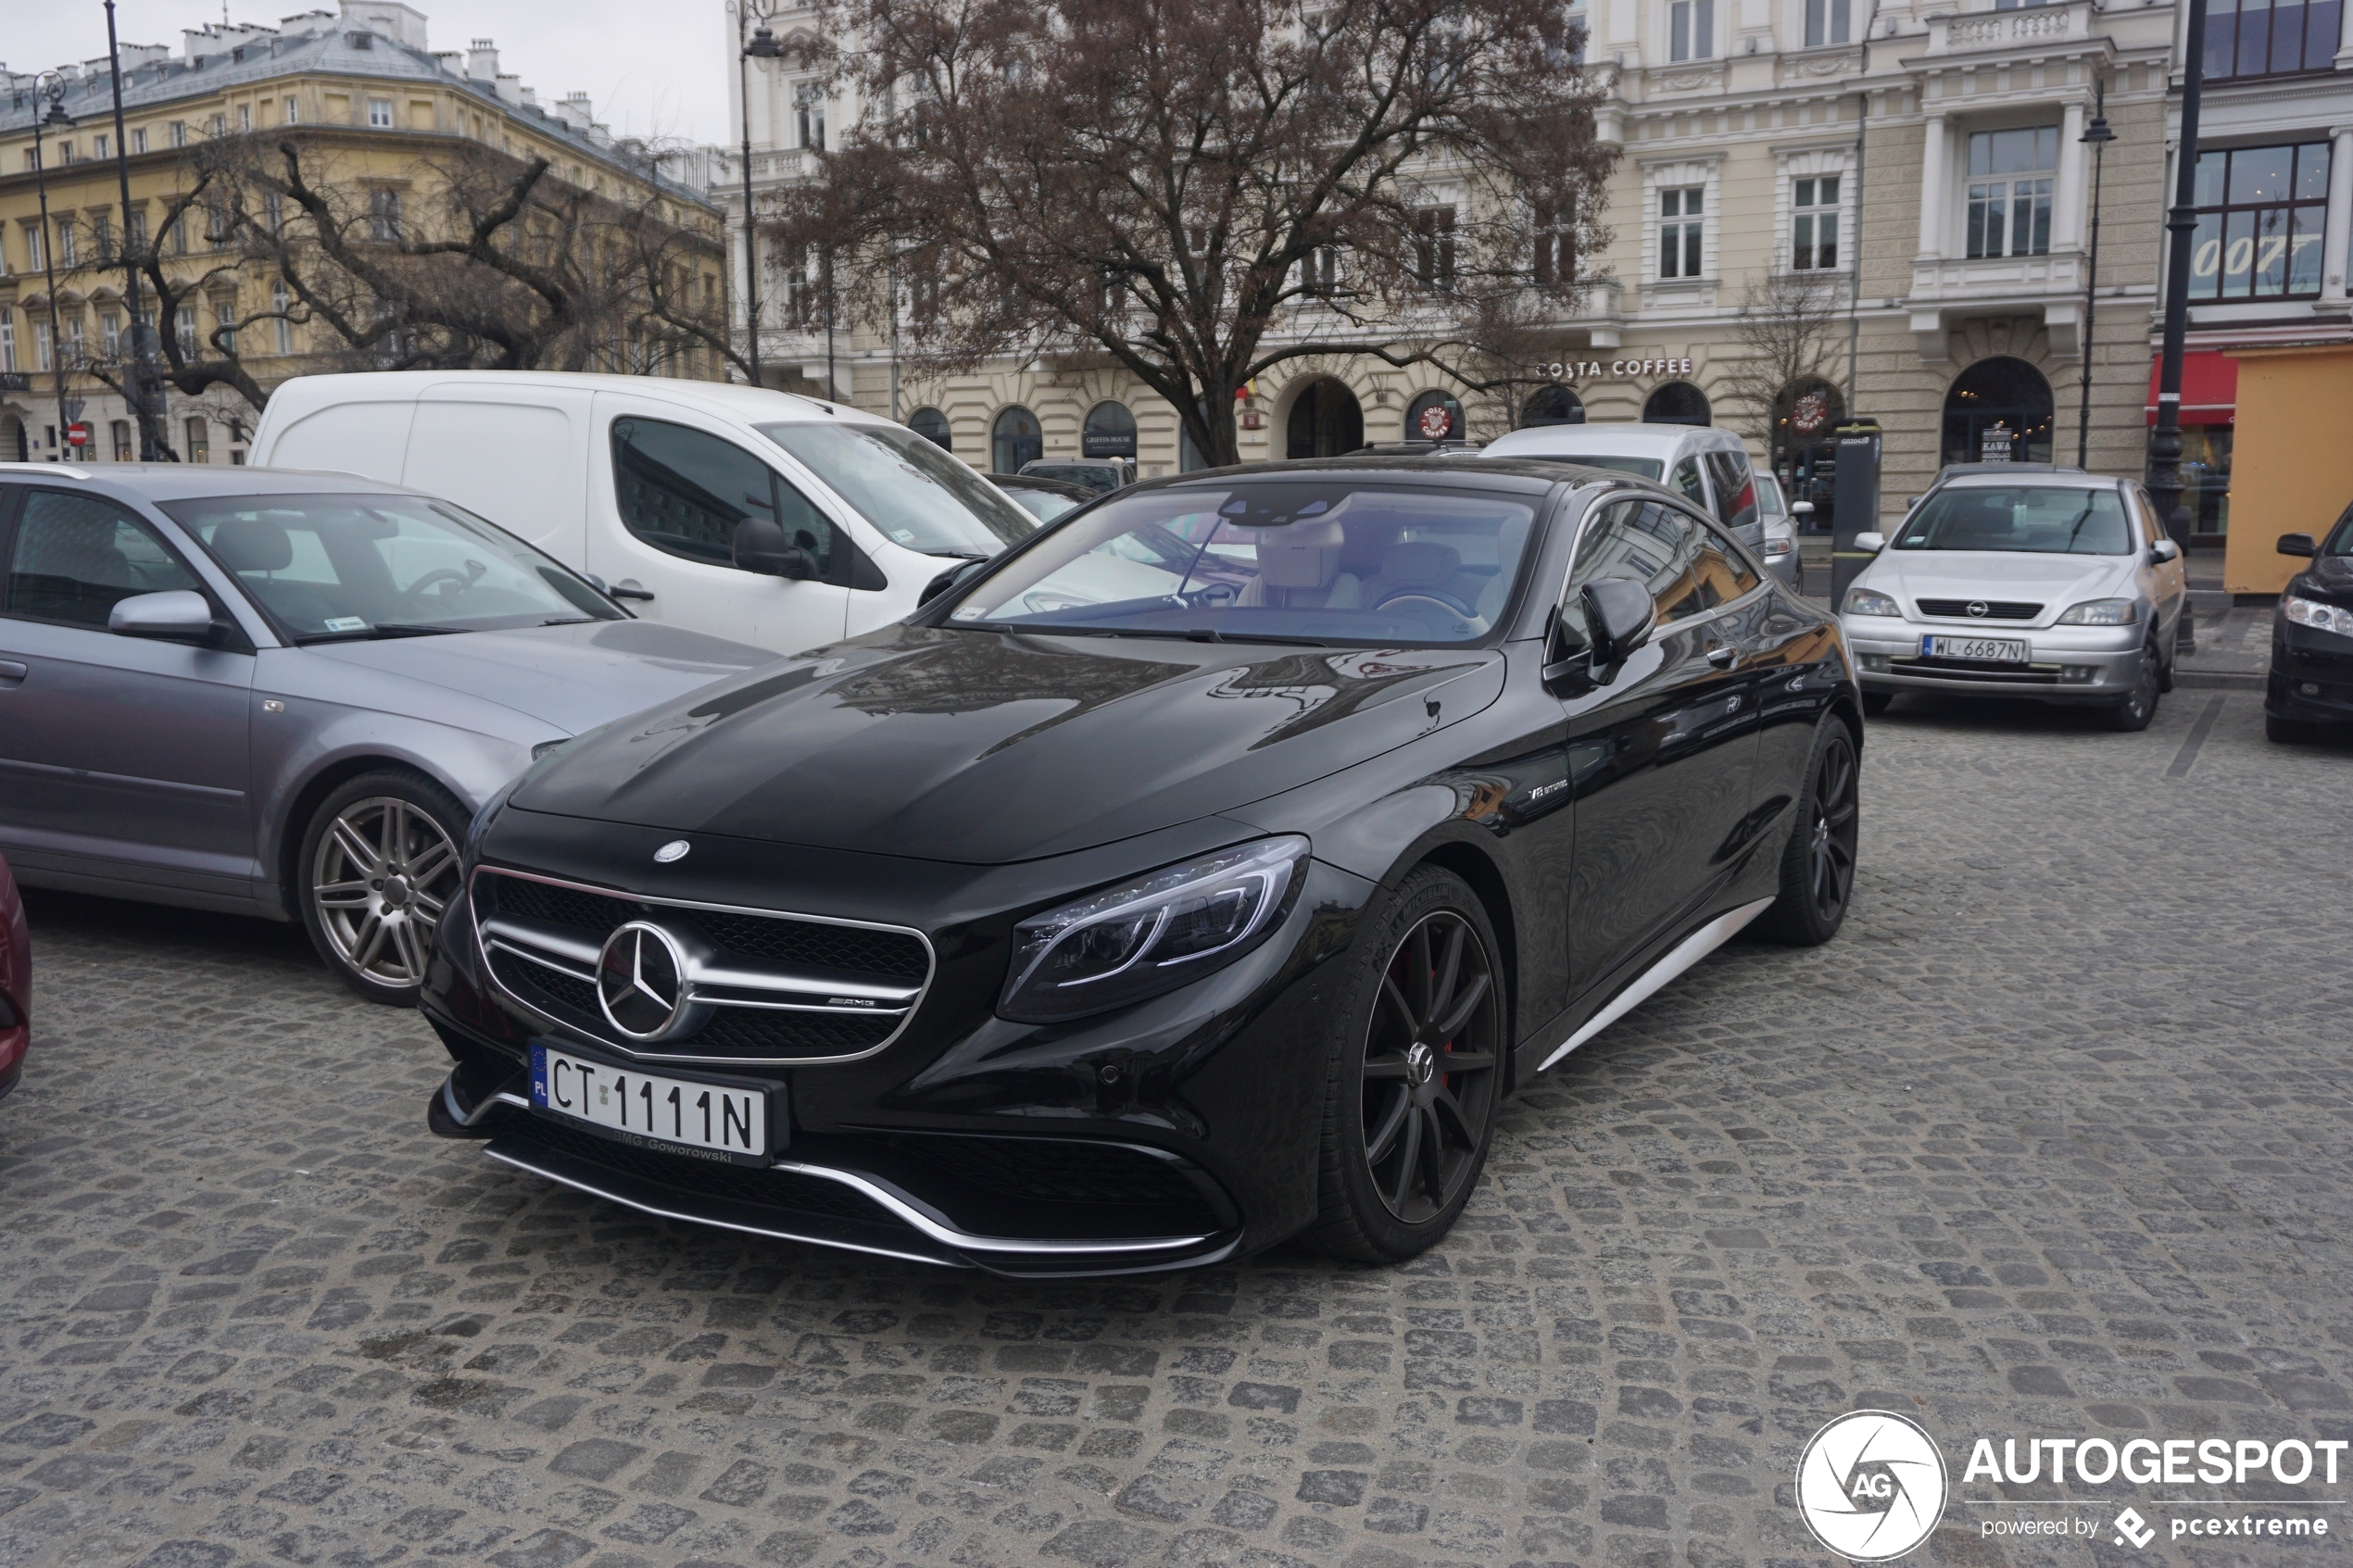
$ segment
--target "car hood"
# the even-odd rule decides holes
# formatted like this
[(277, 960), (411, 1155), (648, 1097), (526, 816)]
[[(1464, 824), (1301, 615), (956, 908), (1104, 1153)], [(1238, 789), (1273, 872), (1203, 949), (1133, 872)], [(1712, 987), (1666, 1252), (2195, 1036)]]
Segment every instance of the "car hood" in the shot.
[(501, 706), (576, 735), (622, 716), (775, 661), (775, 653), (655, 622), (618, 621), (309, 646), (303, 653), (451, 690)]
[(966, 863), (1004, 863), (1070, 852), (1211, 815), (1310, 782), (1464, 719), (1492, 703), (1503, 688), (1504, 656), (1488, 650), (1372, 651), (1133, 639), (1053, 637), (894, 625), (679, 701), (575, 745), (522, 784), (512, 803), (524, 809), (698, 833)]
[(2043, 554), (2018, 552), (1902, 551), (1891, 549), (1881, 553), (1868, 569), (1869, 586), (1911, 598), (2032, 598), (2057, 610), (2082, 599), (2119, 595), (2132, 579), (2133, 557)]
[(2315, 558), (2309, 567), (2292, 580), (2288, 589), (2299, 596), (2341, 606), (2353, 607), (2353, 556), (2322, 556)]

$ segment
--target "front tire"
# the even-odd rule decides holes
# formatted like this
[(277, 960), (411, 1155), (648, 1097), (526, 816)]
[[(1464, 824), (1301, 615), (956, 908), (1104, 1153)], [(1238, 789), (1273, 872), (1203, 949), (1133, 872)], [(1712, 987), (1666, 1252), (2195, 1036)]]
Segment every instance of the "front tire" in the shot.
[(1841, 928), (1851, 902), (1859, 835), (1859, 766), (1854, 737), (1844, 722), (1835, 718), (1826, 721), (1817, 741), (1796, 817), (1781, 859), (1778, 897), (1753, 927), (1765, 939), (1798, 946), (1818, 946), (1831, 940)]
[(387, 769), (361, 774), (336, 787), (317, 809), (306, 829), (296, 867), (296, 895), (303, 923), (322, 960), (356, 994), (388, 1006), (415, 1006), (442, 913), (459, 887), (460, 842), (469, 818), (459, 802), (432, 780), (408, 770)]
[(2154, 718), (2160, 692), (2160, 662), (2154, 646), (2145, 646), (2142, 649), (2134, 685), (2123, 697), (2105, 710), (2106, 725), (2114, 731), (2131, 733), (2145, 730)]
[(1896, 694), (1889, 692), (1867, 692), (1862, 696), (1864, 711), (1867, 717), (1876, 718), (1886, 712), (1895, 698)]
[(1401, 1262), (1428, 1249), (1449, 1232), (1478, 1183), (1491, 1139), (1510, 1030), (1497, 946), (1486, 911), (1466, 884), (1441, 867), (1424, 867), (1405, 878), (1353, 961), (1353, 997), (1332, 1042), (1320, 1160), (1320, 1216), (1311, 1233), (1315, 1243), (1341, 1258), (1381, 1263)]

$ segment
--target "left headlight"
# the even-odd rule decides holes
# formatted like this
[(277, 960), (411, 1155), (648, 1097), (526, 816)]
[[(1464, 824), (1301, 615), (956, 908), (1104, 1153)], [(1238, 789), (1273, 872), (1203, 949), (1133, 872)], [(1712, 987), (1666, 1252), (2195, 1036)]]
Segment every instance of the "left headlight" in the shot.
[(1119, 1007), (1185, 985), (1243, 956), (1273, 932), (1301, 884), (1311, 844), (1304, 836), (1284, 834), (1207, 855), (1025, 920), (1015, 927), (1013, 959), (997, 1012), (1012, 1022), (1057, 1022)]
[(1890, 617), (1901, 618), (1902, 611), (1896, 601), (1890, 596), (1857, 586), (1850, 589), (1843, 605), (1843, 613), (1857, 616)]
[(2345, 636), (2353, 637), (2353, 610), (2288, 594), (2283, 600), (2283, 611), (2289, 621)]
[(2135, 623), (2139, 618), (2138, 601), (2128, 598), (2105, 598), (2076, 604), (2063, 612), (2054, 623), (2061, 625), (2122, 625)]

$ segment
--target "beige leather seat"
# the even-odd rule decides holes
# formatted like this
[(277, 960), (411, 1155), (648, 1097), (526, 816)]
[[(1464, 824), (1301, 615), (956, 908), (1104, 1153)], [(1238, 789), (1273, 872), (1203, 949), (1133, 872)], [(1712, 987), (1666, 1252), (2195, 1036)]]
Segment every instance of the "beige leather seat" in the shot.
[(1347, 539), (1341, 524), (1336, 521), (1294, 523), (1260, 532), (1255, 542), (1258, 573), (1234, 601), (1241, 607), (1353, 609), (1362, 607), (1361, 584), (1356, 576), (1340, 570), (1340, 554)]

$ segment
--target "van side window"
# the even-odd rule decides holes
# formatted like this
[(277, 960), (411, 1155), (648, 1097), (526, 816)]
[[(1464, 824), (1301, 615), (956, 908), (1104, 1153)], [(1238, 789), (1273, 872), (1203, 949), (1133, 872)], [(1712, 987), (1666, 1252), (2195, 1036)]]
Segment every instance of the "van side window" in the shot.
[(1755, 487), (1745, 453), (1713, 451), (1704, 455), (1716, 496), (1716, 517), (1729, 528), (1736, 529), (1757, 522), (1760, 515)]
[(1685, 457), (1677, 462), (1669, 477), (1668, 484), (1703, 509), (1708, 507), (1708, 499), (1703, 483), (1698, 457)]
[(814, 555), (821, 578), (830, 573), (833, 551), (833, 525), (797, 490), (752, 455), (721, 438), (687, 426), (632, 417), (615, 420), (610, 433), (616, 501), (623, 524), (634, 536), (669, 554), (718, 566), (732, 566), (734, 534), (738, 524), (754, 517), (780, 522), (788, 540)]

